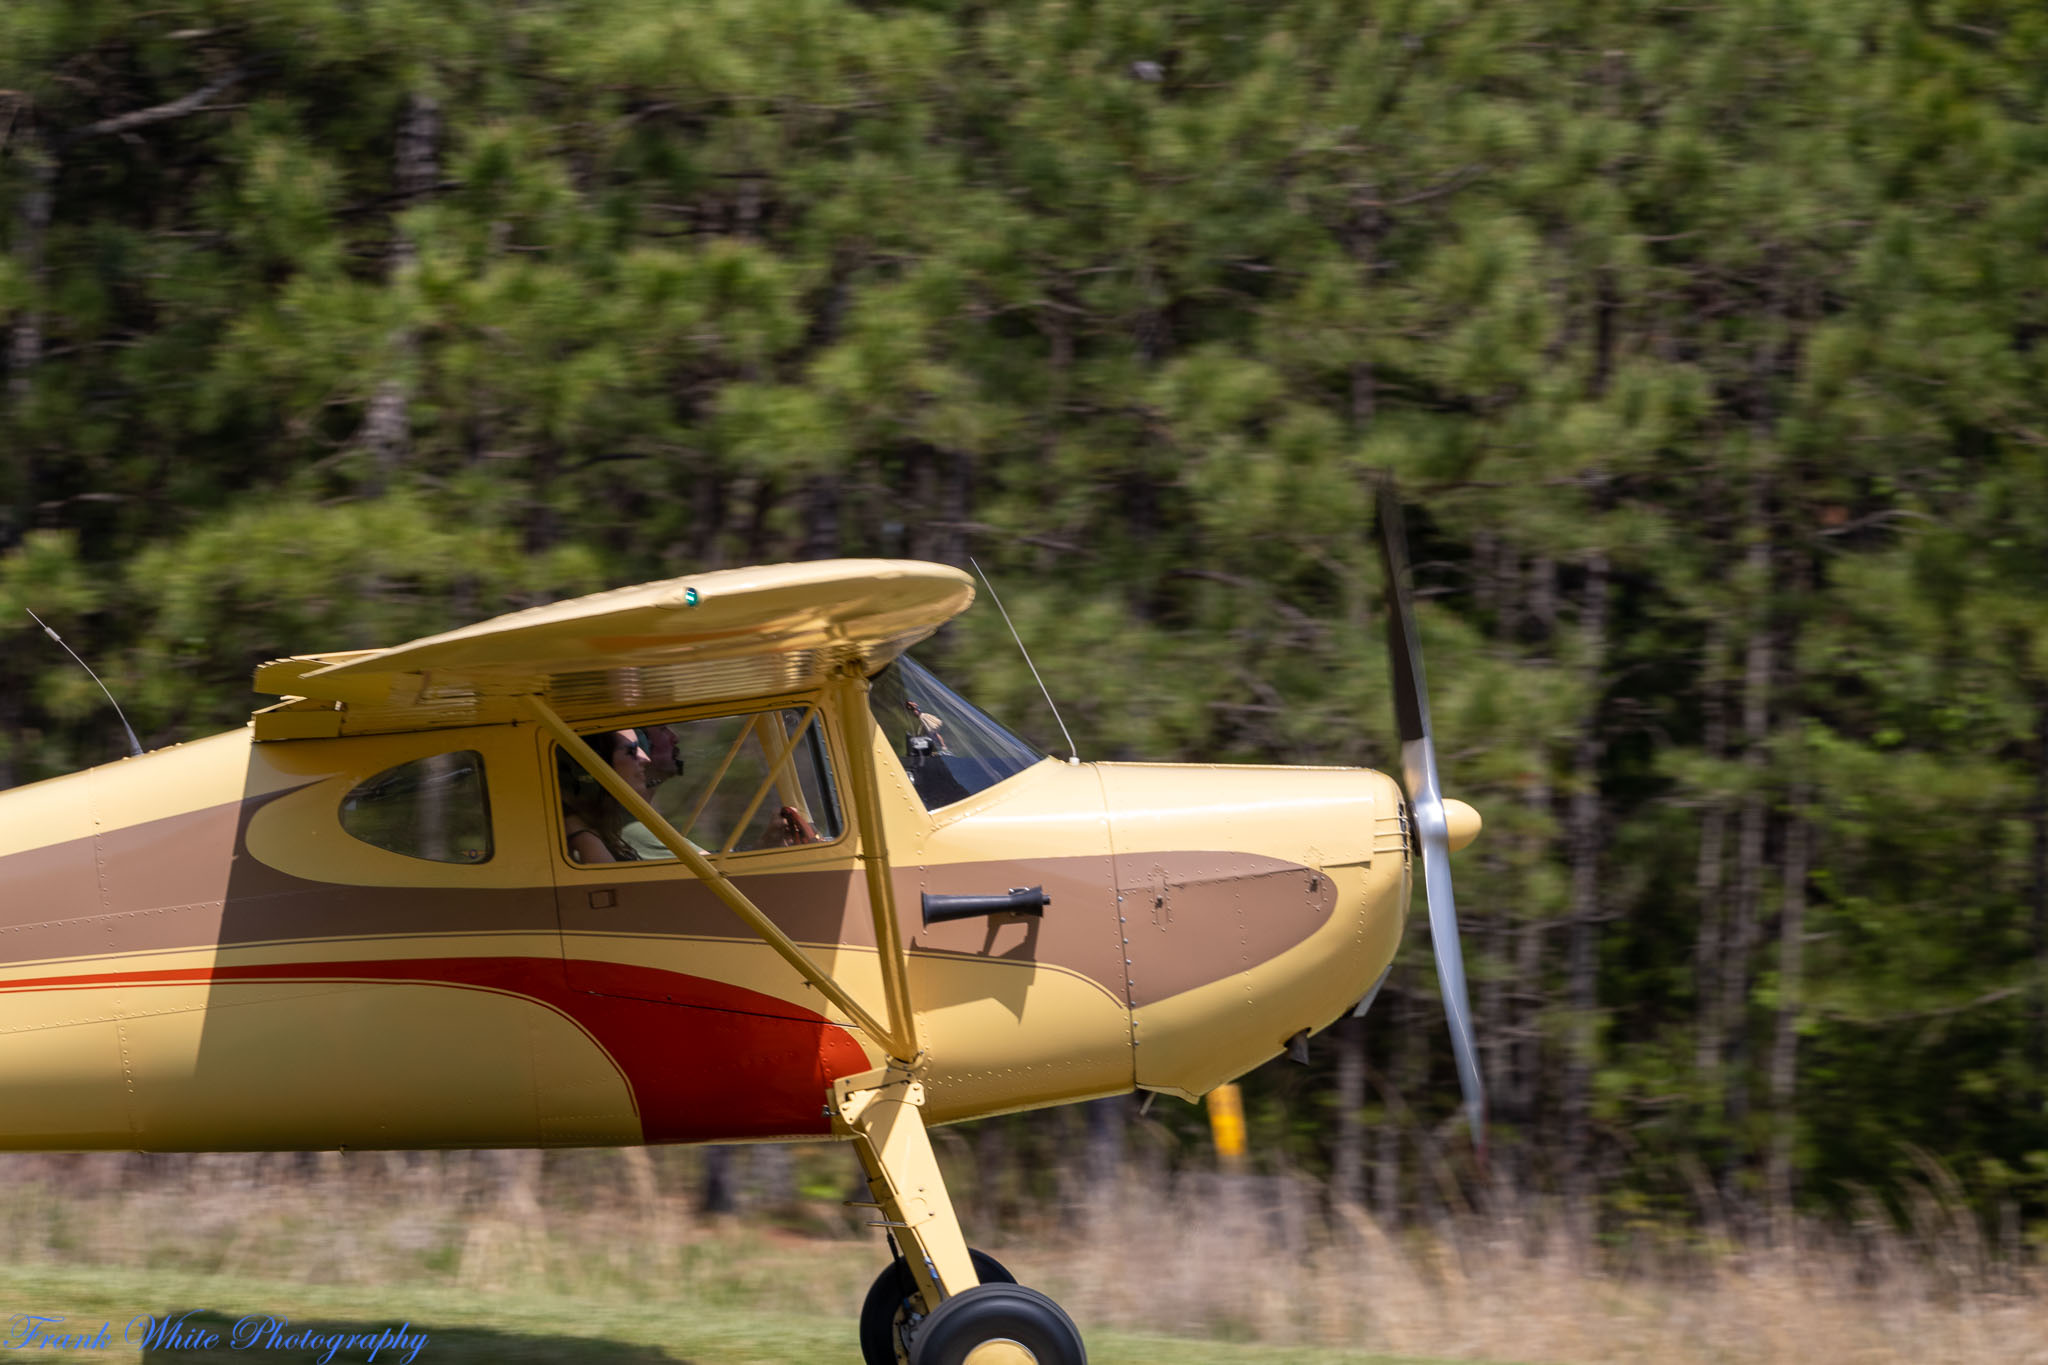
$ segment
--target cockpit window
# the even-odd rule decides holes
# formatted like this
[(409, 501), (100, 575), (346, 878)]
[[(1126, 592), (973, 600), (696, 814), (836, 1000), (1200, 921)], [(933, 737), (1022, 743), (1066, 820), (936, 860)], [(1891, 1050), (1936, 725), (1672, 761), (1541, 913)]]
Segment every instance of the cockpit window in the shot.
[(938, 809), (979, 792), (1040, 762), (1043, 755), (943, 685), (933, 674), (905, 656), (874, 677), (869, 701), (878, 724), (904, 759), (906, 769), (928, 811)]
[(421, 758), (386, 770), (356, 785), (343, 799), (340, 810), (341, 825), (349, 835), (377, 847), (427, 861), (466, 864), (485, 863), (492, 855), (492, 836), (482, 755), (475, 751), (457, 751)]
[[(582, 739), (701, 853), (712, 855), (834, 842), (841, 834), (837, 797), (816, 708), (791, 708), (697, 719), (583, 734)], [(675, 854), (566, 753), (556, 750), (566, 855), (575, 863), (672, 860)]]

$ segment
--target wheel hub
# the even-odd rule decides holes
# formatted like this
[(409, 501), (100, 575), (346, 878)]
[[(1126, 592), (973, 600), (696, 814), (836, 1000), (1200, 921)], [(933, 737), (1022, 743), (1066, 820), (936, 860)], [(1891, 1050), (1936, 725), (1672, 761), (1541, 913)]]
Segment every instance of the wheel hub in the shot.
[(1037, 1365), (1038, 1357), (1020, 1342), (1010, 1338), (996, 1338), (978, 1344), (965, 1357), (963, 1365)]

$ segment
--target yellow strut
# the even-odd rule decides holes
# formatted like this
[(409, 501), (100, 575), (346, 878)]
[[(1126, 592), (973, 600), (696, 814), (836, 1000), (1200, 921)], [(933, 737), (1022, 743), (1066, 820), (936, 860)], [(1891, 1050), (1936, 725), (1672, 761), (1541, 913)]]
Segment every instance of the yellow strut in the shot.
[[(817, 714), (817, 707), (813, 705), (804, 711), (798, 724), (779, 744), (768, 764), (766, 773), (722, 848), (722, 854), (733, 851), (772, 785), (784, 783), (784, 770), (788, 769), (789, 781), (778, 794), (788, 795), (795, 784), (793, 780), (794, 769), (789, 767), (789, 757)], [(755, 733), (765, 759), (770, 755), (765, 732), (776, 727), (763, 727), (760, 722), (765, 718), (772, 721), (779, 713), (769, 712), (757, 717), (747, 728)]]
[(879, 795), (879, 779), (874, 756), (876, 727), (868, 701), (870, 684), (863, 674), (849, 668), (838, 677), (839, 711), (845, 736), (861, 840), (860, 857), (864, 867), (883, 980), (887, 1011), (893, 1023), (901, 1027), (912, 1052), (902, 1055), (914, 1063), (921, 1060), (909, 991), (907, 961), (895, 908)]
[[(875, 901), (878, 942), (892, 1028), (880, 1023), (811, 958), (608, 764), (602, 761), (541, 697), (529, 694), (524, 700), (540, 723), (573, 758), (775, 951), (894, 1059), (909, 1064), (918, 1058), (915, 1029), (908, 1006), (907, 981), (900, 938), (895, 929), (892, 903), (888, 904), (887, 933), (884, 938), (884, 902)], [(879, 846), (878, 802), (874, 801), (872, 754), (855, 762), (856, 794), (864, 838), (870, 835)], [(875, 863), (870, 862), (870, 890), (872, 898), (876, 881)], [(868, 718), (863, 697), (858, 717)], [(858, 754), (859, 744), (850, 740), (849, 749)], [(886, 862), (881, 877), (886, 892)]]

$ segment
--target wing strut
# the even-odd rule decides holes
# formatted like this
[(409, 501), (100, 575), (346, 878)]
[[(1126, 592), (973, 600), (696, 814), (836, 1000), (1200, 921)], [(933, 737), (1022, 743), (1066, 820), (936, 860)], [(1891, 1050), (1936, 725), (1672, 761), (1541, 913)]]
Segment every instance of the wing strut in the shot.
[(907, 959), (896, 914), (879, 795), (879, 777), (874, 754), (877, 728), (869, 702), (870, 683), (864, 674), (850, 667), (837, 677), (840, 715), (845, 737), (860, 837), (860, 858), (865, 871), (883, 981), (887, 1014), (907, 1050), (890, 1054), (915, 1066), (922, 1060), (909, 993)]
[(855, 679), (848, 696), (859, 706), (846, 712), (850, 726), (868, 718), (859, 736), (849, 735), (856, 801), (890, 1022), (886, 1027), (822, 969), (729, 879), (581, 739), (539, 695), (524, 697), (527, 708), (568, 754), (808, 982), (897, 1062), (913, 1066), (919, 1057), (914, 1020), (909, 1009), (906, 966), (888, 885), (886, 852), (882, 844), (872, 751), (861, 748), (861, 741), (870, 737), (871, 718), (864, 697), (864, 680)]

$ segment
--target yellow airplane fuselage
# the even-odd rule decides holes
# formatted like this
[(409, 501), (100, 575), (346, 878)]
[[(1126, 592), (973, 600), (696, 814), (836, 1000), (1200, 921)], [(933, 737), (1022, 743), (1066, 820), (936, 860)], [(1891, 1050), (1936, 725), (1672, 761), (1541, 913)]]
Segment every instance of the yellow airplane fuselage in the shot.
[[(509, 722), (456, 729), (258, 741), (250, 728), (0, 794), (0, 1149), (219, 1150), (631, 1144), (829, 1136), (822, 1100), (833, 1079), (880, 1066), (883, 1054), (676, 862), (577, 863), (567, 856), (549, 739), (533, 724)], [(943, 1122), (1147, 1088), (1193, 1097), (1275, 1055), (1296, 1032), (1324, 1027), (1360, 996), (1393, 957), (1408, 900), (1408, 839), (1399, 788), (1369, 770), (1044, 763), (932, 813), (873, 725), (849, 726), (822, 691), (748, 703), (822, 707), (833, 766), (844, 773), (849, 733), (872, 745), (932, 1121)], [(722, 855), (719, 869), (859, 1000), (879, 1011), (884, 986), (852, 815), (833, 841)], [(457, 749), (483, 755), (493, 836), (489, 859), (470, 865), (424, 861), (353, 838), (337, 815), (344, 796), (374, 773)], [(1040, 885), (1051, 899), (1041, 916), (1002, 915), (926, 925), (922, 893), (989, 893)]]

